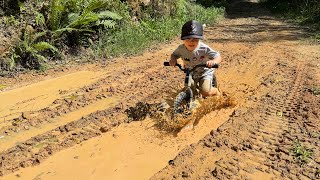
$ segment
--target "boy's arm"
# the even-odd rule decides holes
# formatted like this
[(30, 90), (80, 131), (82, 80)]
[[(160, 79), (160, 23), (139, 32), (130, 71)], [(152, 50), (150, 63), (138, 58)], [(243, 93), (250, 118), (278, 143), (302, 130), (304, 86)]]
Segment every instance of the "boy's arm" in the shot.
[(207, 66), (210, 67), (214, 66), (214, 64), (219, 64), (220, 63), (222, 59), (220, 55), (217, 56), (213, 59), (206, 62)]
[(170, 61), (169, 62), (170, 66), (175, 66), (177, 64), (177, 60), (179, 57), (177, 55), (173, 54), (171, 54)]
[(212, 67), (214, 64), (218, 64), (220, 63), (222, 59), (220, 53), (213, 50), (209, 47), (207, 48), (207, 52), (206, 52), (209, 57), (209, 61), (206, 62), (206, 63), (208, 67)]

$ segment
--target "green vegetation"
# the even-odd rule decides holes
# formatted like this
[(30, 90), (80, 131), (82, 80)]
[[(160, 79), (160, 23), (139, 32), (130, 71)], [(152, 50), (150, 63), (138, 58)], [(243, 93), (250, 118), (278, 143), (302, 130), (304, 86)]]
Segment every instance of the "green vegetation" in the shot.
[(18, 41), (10, 47), (8, 55), (0, 60), (0, 69), (6, 71), (14, 71), (28, 69), (44, 70), (52, 60), (56, 61), (62, 58), (64, 54), (75, 52), (75, 56), (81, 47), (90, 48), (95, 52), (94, 56), (99, 57), (112, 57), (137, 54), (142, 52), (154, 43), (167, 41), (179, 35), (182, 24), (188, 20), (195, 19), (205, 24), (212, 25), (217, 19), (223, 15), (224, 8), (205, 7), (187, 0), (160, 1), (160, 0), (151, 1), (151, 4), (142, 7), (140, 4), (136, 6), (125, 1), (117, 0), (54, 0), (50, 1), (44, 0), (28, 0), (26, 1), (11, 1), (6, 16), (1, 19), (7, 30), (11, 27), (17, 31), (16, 34), (19, 34)]
[(171, 39), (179, 35), (181, 30), (181, 26), (188, 20), (195, 19), (203, 23), (210, 25), (214, 24), (218, 18), (223, 14), (223, 9), (213, 8), (205, 8), (199, 5), (188, 3), (182, 0), (182, 6), (178, 7), (176, 16), (170, 16), (159, 18), (145, 18), (140, 20), (138, 24), (133, 24), (127, 25), (127, 27), (104, 33), (101, 38), (96, 45), (93, 45), (93, 49), (95, 49), (97, 54), (106, 57), (112, 57), (122, 55), (131, 55), (136, 54), (141, 52), (155, 42), (163, 42)]
[(307, 89), (312, 93), (312, 94), (316, 96), (320, 95), (320, 88), (315, 86), (313, 86)]
[(46, 34), (46, 32), (35, 33), (33, 28), (29, 25), (28, 24), (24, 30), (23, 35), (23, 36), (21, 40), (16, 46), (13, 53), (11, 54), (10, 69), (11, 69), (18, 63), (24, 67), (40, 69), (42, 66), (43, 68), (43, 64), (47, 59), (40, 53), (47, 50), (51, 50), (51, 52), (56, 54), (58, 53), (58, 49), (49, 43), (44, 41), (38, 41), (40, 38)]
[(0, 84), (0, 90), (4, 89), (8, 86), (2, 84)]
[(305, 164), (309, 162), (309, 160), (312, 156), (313, 155), (313, 151), (312, 150), (307, 148), (301, 144), (297, 139), (294, 143), (292, 150), (294, 158), (295, 158), (297, 162), (300, 166), (304, 166)]

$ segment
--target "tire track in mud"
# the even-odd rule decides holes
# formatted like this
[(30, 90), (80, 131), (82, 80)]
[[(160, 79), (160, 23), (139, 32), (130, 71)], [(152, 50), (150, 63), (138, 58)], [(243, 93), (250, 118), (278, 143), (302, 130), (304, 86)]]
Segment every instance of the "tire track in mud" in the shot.
[[(25, 112), (18, 118), (6, 120), (7, 123), (11, 124), (11, 125), (0, 128), (0, 134), (13, 135), (22, 131), (28, 131), (30, 127), (34, 127), (45, 123), (49, 123), (53, 120), (63, 115), (80, 109), (94, 103), (94, 102), (103, 100), (104, 99), (116, 98), (120, 99), (121, 104), (117, 105), (122, 107), (120, 108), (125, 108), (130, 105), (132, 105), (138, 101), (145, 92), (142, 93), (138, 91), (136, 92), (130, 92), (130, 94), (125, 94), (125, 92), (134, 87), (142, 88), (147, 87), (149, 88), (151, 93), (155, 93), (150, 82), (146, 83), (145, 79), (149, 80), (150, 78), (157, 79), (153, 82), (157, 83), (161, 82), (160, 86), (164, 86), (164, 81), (163, 81), (166, 77), (166, 75), (158, 75), (155, 73), (159, 72), (165, 74), (168, 72), (159, 69), (159, 68), (144, 75), (143, 70), (145, 70), (147, 66), (142, 69), (142, 70), (138, 68), (128, 71), (132, 73), (127, 72), (127, 76), (121, 77), (121, 79), (117, 78), (111, 83), (110, 77), (105, 78), (100, 80), (96, 83), (89, 86), (83, 88), (62, 99), (57, 99), (47, 108), (34, 112)], [(127, 85), (117, 86), (124, 80), (133, 82)], [(140, 77), (135, 76), (131, 76), (131, 74), (135, 74), (139, 72), (143, 73)]]
[[(252, 27), (258, 25), (255, 30), (268, 28), (282, 31), (283, 26), (277, 22), (275, 27), (260, 19), (252, 18), (239, 21), (236, 29), (232, 29), (234, 21), (222, 25), (210, 32), (220, 35), (208, 40), (218, 46), (226, 57), (221, 74), (226, 70), (223, 86), (238, 97), (242, 103), (233, 113), (228, 120), (217, 131), (213, 131), (198, 143), (186, 148), (174, 159), (169, 161), (169, 165), (153, 177), (153, 179), (177, 179), (181, 178), (194, 179), (248, 179), (260, 177), (269, 178), (316, 179), (320, 173), (319, 134), (318, 119), (306, 121), (304, 116), (312, 116), (317, 113), (317, 109), (309, 110), (309, 106), (320, 107), (320, 103), (315, 102), (305, 98), (306, 91), (304, 87), (308, 79), (304, 78), (309, 70), (304, 61), (293, 65), (288, 64), (288, 59), (293, 62), (297, 61), (296, 55), (293, 51), (287, 52), (285, 43), (280, 45), (270, 40), (270, 36), (275, 34), (271, 32), (266, 33), (251, 31), (250, 35), (243, 36), (248, 30), (248, 26)], [(134, 66), (123, 67), (122, 62), (113, 62), (104, 70), (115, 71), (115, 75), (104, 78), (93, 84), (80, 89), (75, 92), (60, 92), (64, 94), (71, 94), (66, 98), (57, 100), (48, 108), (28, 114), (24, 114), (18, 119), (9, 120), (13, 124), (0, 130), (0, 134), (6, 131), (11, 134), (29, 130), (23, 127), (50, 124), (56, 118), (91, 105), (95, 102), (110, 98), (120, 98), (116, 104), (103, 110), (94, 112), (81, 118), (57, 127), (53, 127), (50, 131), (35, 135), (25, 141), (19, 142), (13, 147), (9, 147), (4, 151), (0, 153), (0, 177), (26, 167), (38, 165), (54, 153), (73, 146), (89, 139), (99, 136), (122, 123), (131, 122), (123, 111), (128, 107), (132, 106), (139, 102), (156, 103), (165, 97), (174, 94), (176, 87), (183, 82), (183, 75), (179, 78), (179, 72), (172, 69), (159, 67), (159, 61), (142, 60), (134, 58)], [(314, 150), (314, 156), (309, 158), (309, 162), (304, 164), (307, 169), (298, 167), (296, 158), (292, 153), (296, 138), (303, 143), (318, 148)], [(250, 79), (252, 75), (256, 75), (262, 82), (257, 84), (254, 78), (250, 80), (242, 80), (242, 78)], [(264, 39), (268, 39), (269, 43), (259, 43)], [(265, 53), (278, 55), (267, 57)], [(232, 28), (228, 32), (222, 28)], [(272, 40), (277, 38), (282, 36), (274, 36)], [(169, 79), (171, 85), (166, 85)], [(33, 118), (33, 113), (38, 115)], [(255, 72), (250, 74), (250, 70)], [(266, 73), (271, 73), (264, 77)], [(228, 37), (227, 39), (218, 39)], [(220, 42), (228, 42), (224, 44)]]
[[(271, 104), (267, 106), (266, 116), (262, 118), (260, 123), (250, 131), (249, 139), (245, 140), (250, 142), (249, 149), (256, 150), (253, 152), (241, 152), (240, 158), (236, 158), (218, 161), (215, 163), (219, 170), (215, 169), (215, 174), (223, 174), (225, 178), (231, 178), (235, 176), (239, 176), (247, 179), (251, 177), (266, 175), (266, 177), (280, 177), (284, 175), (283, 169), (287, 169), (286, 166), (279, 166), (276, 161), (279, 159), (293, 160), (289, 152), (292, 147), (292, 144), (282, 144), (284, 138), (291, 129), (288, 117), (290, 117), (290, 113), (297, 108), (297, 102), (301, 95), (301, 90), (303, 87), (304, 82), (302, 81), (303, 73), (305, 69), (303, 63), (299, 63), (295, 71), (295, 79), (289, 93), (284, 97), (277, 96), (273, 98)], [(299, 178), (312, 178), (301, 175)], [(235, 146), (232, 150), (239, 151)], [(291, 174), (288, 176), (294, 176), (297, 174)], [(247, 146), (242, 149), (245, 150)]]

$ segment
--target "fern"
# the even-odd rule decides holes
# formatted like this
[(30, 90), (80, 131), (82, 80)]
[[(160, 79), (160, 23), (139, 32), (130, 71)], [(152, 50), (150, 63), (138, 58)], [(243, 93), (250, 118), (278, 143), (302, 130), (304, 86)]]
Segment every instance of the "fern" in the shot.
[(96, 25), (98, 26), (102, 25), (106, 28), (111, 29), (115, 27), (116, 23), (114, 21), (110, 20), (99, 20)]
[(18, 55), (14, 52), (11, 54), (9, 65), (9, 69), (12, 70), (14, 66), (15, 66), (17, 61), (18, 61), (19, 58), (20, 60), (20, 56)]
[(35, 33), (33, 28), (32, 27), (27, 25), (25, 29), (25, 31), (23, 35), (23, 38), (16, 47), (14, 52), (11, 55), (10, 69), (11, 69), (17, 64), (15, 63), (20, 63), (23, 67), (34, 68), (38, 69), (41, 68), (42, 63), (46, 61), (48, 59), (47, 58), (40, 54), (44, 51), (49, 50), (54, 54), (59, 54), (59, 50), (48, 42), (38, 40), (40, 39), (48, 33), (46, 31), (37, 33)]
[(62, 19), (63, 12), (65, 11), (65, 7), (62, 3), (62, 0), (52, 0), (51, 3), (49, 17), (49, 26), (51, 30), (56, 30), (60, 28), (60, 23)]
[[(104, 0), (96, 0), (80, 1), (84, 6), (83, 12), (68, 12), (72, 9), (67, 9), (67, 7), (73, 4), (76, 4), (77, 2), (73, 0), (68, 0), (64, 3), (60, 0), (53, 0), (51, 6), (51, 13), (50, 18), (51, 26), (50, 24), (52, 30), (59, 35), (64, 32), (76, 31), (83, 32), (83, 31), (88, 32), (94, 32), (93, 29), (94, 26), (99, 26), (101, 25), (106, 28), (114, 28), (117, 20), (121, 20), (122, 18), (121, 16), (113, 12), (106, 10), (100, 11), (108, 6), (108, 1)], [(59, 15), (67, 13), (67, 19), (65, 22)]]
[(38, 12), (36, 12), (36, 17), (35, 18), (36, 24), (37, 26), (41, 26), (41, 27), (45, 26), (45, 19), (43, 15), (44, 14), (42, 14)]
[(67, 27), (73, 28), (77, 28), (79, 29), (84, 28), (88, 25), (93, 22), (95, 22), (99, 20), (99, 18), (97, 14), (90, 12), (83, 14), (79, 16), (76, 20), (70, 23)]
[(92, 0), (90, 1), (89, 1), (87, 6), (85, 7), (83, 12), (86, 13), (93, 12), (98, 9), (101, 8), (106, 7), (107, 3), (107, 1), (103, 0)]
[(106, 18), (114, 20), (121, 20), (122, 18), (121, 16), (113, 12), (109, 11), (101, 11), (103, 12), (99, 12), (98, 15), (99, 19), (106, 19)]
[(39, 42), (35, 44), (33, 44), (31, 45), (33, 49), (37, 50), (37, 52), (41, 52), (46, 50), (50, 50), (54, 53), (57, 53), (58, 51), (58, 49), (52, 45), (46, 42)]

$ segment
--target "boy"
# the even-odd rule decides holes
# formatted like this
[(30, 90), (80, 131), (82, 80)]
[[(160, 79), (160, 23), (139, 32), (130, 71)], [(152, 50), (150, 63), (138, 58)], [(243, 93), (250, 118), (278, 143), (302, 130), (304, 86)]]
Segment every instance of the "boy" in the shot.
[(177, 49), (171, 54), (170, 65), (175, 66), (177, 62), (177, 59), (182, 58), (186, 65), (186, 68), (190, 68), (190, 69), (199, 64), (206, 64), (208, 67), (201, 67), (197, 68), (193, 75), (193, 79), (195, 82), (199, 82), (199, 89), (202, 96), (204, 97), (216, 95), (220, 95), (219, 91), (216, 87), (212, 87), (212, 81), (213, 77), (214, 69), (210, 67), (221, 62), (221, 57), (219, 53), (213, 50), (207, 45), (199, 41), (203, 38), (203, 26), (198, 21), (192, 20), (185, 23), (182, 28), (181, 40), (183, 40), (183, 44), (179, 45)]

